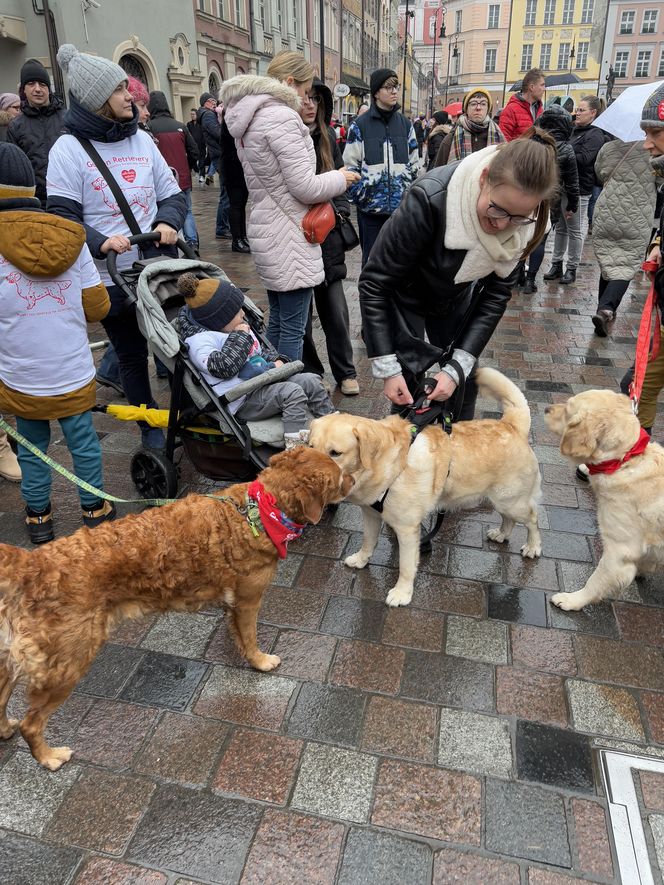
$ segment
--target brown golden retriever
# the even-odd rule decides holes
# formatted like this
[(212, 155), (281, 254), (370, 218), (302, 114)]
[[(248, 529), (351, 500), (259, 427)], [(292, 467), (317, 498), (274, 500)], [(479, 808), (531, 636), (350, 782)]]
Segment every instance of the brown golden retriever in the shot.
[[(227, 624), (239, 649), (254, 668), (268, 672), (280, 664), (279, 657), (262, 653), (257, 647), (256, 624), (263, 593), (274, 577), (278, 561), (276, 547), (264, 532), (255, 537), (245, 517), (230, 503), (192, 494), (176, 502), (91, 529), (84, 528), (32, 552), (0, 544), (0, 738), (8, 739), (18, 726), (37, 762), (54, 771), (71, 758), (72, 751), (66, 747), (51, 748), (44, 740), (44, 729), (51, 714), (62, 704), (89, 667), (112, 628), (119, 621), (153, 612), (199, 609), (212, 602), (228, 608)], [(318, 523), (325, 505), (343, 500), (353, 483), (329, 457), (301, 447), (275, 455), (258, 478), (283, 512), (297, 523)], [(26, 681), (29, 708), (21, 723), (6, 718), (6, 705), (16, 680)], [(247, 484), (239, 484), (219, 492), (243, 506)]]
[[(396, 415), (379, 421), (343, 414), (333, 414), (315, 420), (311, 425), (310, 444), (334, 459), (345, 473), (351, 474), (355, 483), (347, 500), (362, 506), (364, 534), (362, 549), (345, 560), (347, 566), (363, 569), (369, 561), (377, 543), (382, 519), (394, 529), (399, 543), (399, 579), (387, 595), (386, 604), (393, 606), (406, 605), (410, 602), (419, 559), (420, 524), (426, 515), (436, 509), (466, 510), (487, 499), (502, 517), (501, 526), (489, 529), (488, 538), (497, 542), (507, 541), (516, 522), (524, 523), (528, 530), (527, 540), (521, 551), (524, 557), (532, 558), (541, 555), (541, 541), (537, 523), (537, 503), (540, 491), (540, 476), (537, 460), (528, 442), (530, 411), (522, 392), (501, 373), (491, 368), (481, 368), (476, 374), (481, 393), (502, 401), (504, 414), (502, 420), (478, 420), (458, 422), (449, 436), (439, 426), (427, 428), (413, 440), (409, 423)], [(388, 491), (381, 514), (370, 506)]]
[[(579, 610), (608, 596), (616, 596), (631, 583), (636, 575), (657, 570), (664, 560), (664, 448), (651, 441), (643, 453), (628, 460), (614, 472), (591, 475), (590, 482), (596, 499), (598, 524), (604, 550), (597, 567), (583, 588), (573, 593), (558, 593), (552, 597), (552, 602), (564, 610)], [(608, 390), (591, 390), (571, 397), (566, 403), (545, 407), (545, 419), (548, 427), (561, 437), (560, 452), (576, 464), (594, 464), (614, 460), (621, 461), (639, 438), (640, 426), (627, 396)]]

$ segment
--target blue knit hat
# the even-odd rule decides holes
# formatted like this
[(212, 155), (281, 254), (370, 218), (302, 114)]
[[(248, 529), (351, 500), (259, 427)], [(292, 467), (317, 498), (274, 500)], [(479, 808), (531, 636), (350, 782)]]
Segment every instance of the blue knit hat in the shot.
[(192, 273), (186, 273), (179, 277), (177, 284), (179, 292), (184, 296), (192, 317), (196, 322), (207, 329), (214, 331), (223, 331), (228, 324), (238, 313), (242, 309), (244, 302), (243, 292), (226, 280), (220, 280), (208, 278), (199, 279)]

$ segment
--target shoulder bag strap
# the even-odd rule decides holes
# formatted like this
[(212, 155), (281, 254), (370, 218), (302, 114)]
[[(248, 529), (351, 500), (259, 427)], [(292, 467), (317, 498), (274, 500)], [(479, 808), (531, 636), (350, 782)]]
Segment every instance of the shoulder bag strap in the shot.
[(74, 136), (86, 152), (97, 168), (100, 173), (107, 183), (126, 222), (132, 234), (136, 236), (143, 233), (137, 222), (135, 217), (117, 181), (108, 168), (100, 155), (89, 140), (76, 136)]

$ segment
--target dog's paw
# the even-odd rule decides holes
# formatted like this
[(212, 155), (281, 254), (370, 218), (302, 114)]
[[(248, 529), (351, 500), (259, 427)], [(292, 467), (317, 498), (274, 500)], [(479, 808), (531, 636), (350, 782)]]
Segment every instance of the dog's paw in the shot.
[(12, 737), (16, 730), (19, 724), (19, 721), (15, 719), (6, 719), (4, 724), (0, 728), (0, 739), (6, 740)]
[(386, 598), (386, 603), (388, 606), (395, 607), (408, 605), (411, 601), (413, 592), (413, 587), (403, 587), (398, 584), (397, 583), (389, 592)]
[(540, 544), (534, 545), (530, 545), (526, 544), (521, 547), (521, 553), (522, 557), (531, 559), (536, 558), (541, 556), (542, 549)]
[(501, 531), (500, 527), (496, 527), (489, 529), (487, 533), (487, 536), (489, 540), (499, 543), (503, 543), (508, 539), (506, 535)]
[(362, 569), (367, 565), (369, 558), (360, 551), (347, 557), (344, 561), (346, 566), (357, 569)]
[(278, 667), (281, 662), (280, 656), (274, 655), (270, 655), (262, 653), (254, 659), (251, 663), (253, 667), (260, 671), (265, 672), (271, 671)]
[(61, 747), (49, 748), (48, 754), (38, 760), (42, 765), (52, 771), (56, 771), (64, 764), (70, 760), (73, 752), (69, 747), (66, 747)]
[(581, 610), (584, 606), (585, 602), (577, 598), (582, 594), (578, 591), (573, 593), (558, 593), (552, 596), (551, 601), (553, 604), (565, 611), (576, 611)]

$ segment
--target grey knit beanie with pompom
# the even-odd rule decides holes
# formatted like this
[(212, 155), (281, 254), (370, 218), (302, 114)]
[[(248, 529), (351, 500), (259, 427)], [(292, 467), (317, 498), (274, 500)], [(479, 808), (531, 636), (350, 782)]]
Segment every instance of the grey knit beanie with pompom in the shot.
[(56, 55), (58, 63), (68, 78), (69, 90), (79, 104), (85, 109), (94, 113), (99, 111), (120, 84), (128, 79), (127, 73), (117, 64), (105, 58), (79, 52), (73, 44), (63, 44)]

